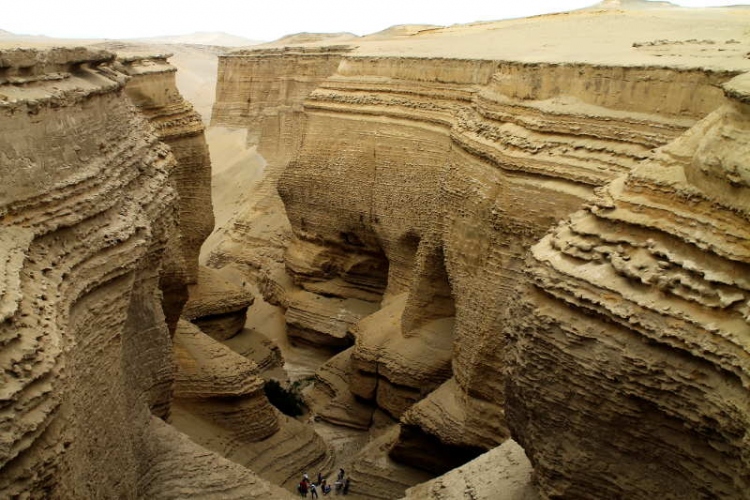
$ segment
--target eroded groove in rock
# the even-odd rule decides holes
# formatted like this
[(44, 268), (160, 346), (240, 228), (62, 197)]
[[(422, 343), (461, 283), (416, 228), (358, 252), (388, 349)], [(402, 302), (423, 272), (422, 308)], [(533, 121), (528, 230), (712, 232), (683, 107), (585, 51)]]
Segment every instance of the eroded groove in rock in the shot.
[(663, 496), (745, 498), (750, 484), (750, 463), (747, 458), (750, 397), (748, 393), (748, 292), (750, 198), (747, 156), (750, 137), (750, 109), (742, 98), (750, 94), (747, 75), (728, 82), (728, 102), (626, 177), (611, 183), (584, 209), (563, 222), (533, 247), (528, 267), (530, 282), (523, 302), (514, 310), (508, 332), (512, 342), (508, 410), (513, 433), (530, 455), (545, 494), (595, 498), (621, 496), (632, 498)]
[[(176, 167), (175, 157), (123, 91), (128, 78), (112, 53), (75, 48), (58, 48), (45, 51), (26, 49), (0, 51), (0, 178), (0, 371), (2, 379), (0, 386), (0, 495), (4, 498), (102, 498), (106, 497), (173, 498), (178, 477), (181, 490), (197, 496), (247, 496), (250, 488), (285, 496), (248, 471), (240, 471), (216, 455), (198, 447), (151, 416), (168, 414), (174, 375), (169, 328), (162, 308), (160, 284), (166, 247), (174, 242), (178, 222), (177, 191), (171, 177)], [(204, 476), (183, 474), (204, 468), (214, 468)], [(186, 275), (175, 267), (175, 277)]]
[[(666, 8), (650, 15), (615, 9), (503, 22), (486, 29), (470, 26), (431, 30), (405, 40), (361, 40), (361, 46), (341, 54), (337, 69), (306, 97), (298, 117), (299, 134), (284, 139), (279, 127), (261, 133), (290, 155), (278, 187), (293, 231), (284, 261), (296, 284), (312, 295), (363, 298), (369, 281), (347, 282), (340, 272), (351, 257), (381, 257), (373, 278), (388, 270), (380, 309), (348, 330), (356, 337), (347, 372), (336, 357), (320, 374), (333, 403), (346, 401), (330, 381), (350, 372), (352, 394), (376, 403), (408, 428), (418, 429), (441, 445), (469, 450), (490, 449), (509, 437), (505, 414), (508, 322), (536, 321), (531, 309), (517, 312), (517, 285), (527, 279), (523, 256), (558, 220), (575, 211), (597, 190), (641, 165), (687, 163), (687, 152), (674, 150), (655, 151), (676, 139), (698, 141), (695, 124), (726, 102), (722, 90), (741, 103), (746, 101), (740, 74), (750, 69), (743, 51), (750, 41), (738, 17), (721, 17), (726, 40), (715, 37), (716, 20), (728, 10), (705, 22), (698, 13)], [(612, 269), (656, 297), (665, 292), (708, 308), (741, 308), (744, 299), (728, 277), (743, 253), (743, 236), (734, 239), (727, 227), (747, 227), (746, 217), (689, 194), (683, 206), (653, 202), (680, 180), (665, 174), (655, 185), (638, 171), (625, 184), (619, 180), (599, 194), (596, 222), (569, 222), (554, 233), (560, 265), (586, 258), (585, 270), (599, 265), (598, 248), (617, 243), (628, 256), (611, 258)], [(535, 466), (545, 468), (545, 495), (580, 495), (591, 478), (566, 472), (559, 479), (553, 474), (558, 455), (544, 462), (545, 431), (567, 436), (552, 425), (541, 431), (532, 426), (537, 413), (550, 412), (534, 399), (533, 387), (542, 379), (549, 391), (589, 387), (594, 381), (565, 375), (568, 364), (554, 365), (555, 346), (543, 345), (522, 362), (534, 365), (533, 355), (547, 368), (513, 397), (529, 404), (528, 414), (517, 413), (516, 429), (531, 428), (522, 444), (543, 450), (529, 453)], [(707, 143), (700, 187), (715, 200), (746, 183), (743, 138), (731, 146), (737, 151), (725, 171)], [(563, 273), (538, 282), (538, 297), (556, 296), (575, 305), (589, 300), (587, 313), (597, 318), (599, 303), (620, 298), (579, 281), (575, 292), (567, 292)], [(688, 342), (672, 335), (654, 341), (670, 343), (672, 349), (700, 352), (707, 360), (736, 371), (744, 355), (738, 343), (709, 336), (726, 349), (718, 356), (699, 341)], [(278, 274), (268, 273), (263, 277), (278, 304), (287, 304), (283, 291), (288, 286)], [(711, 314), (686, 320), (682, 310), (672, 316), (682, 322), (719, 328)], [(666, 22), (673, 37), (701, 32), (708, 40), (661, 40)], [(295, 58), (278, 51), (274, 61), (288, 76)], [(609, 303), (619, 313), (622, 332), (641, 320)], [(585, 33), (586, 51), (578, 37), (550, 37), (547, 29)], [(656, 248), (631, 243), (642, 231), (655, 242)], [(243, 226), (234, 245), (259, 234)], [(703, 258), (722, 270), (702, 277)], [(617, 198), (617, 210), (609, 211), (624, 184), (634, 196)], [(554, 319), (546, 317), (527, 330), (542, 330)], [(653, 427), (638, 434), (642, 451)], [(556, 334), (556, 343), (565, 344), (574, 334)], [(629, 222), (627, 235), (619, 234), (620, 219)], [(620, 458), (601, 455), (602, 468)], [(662, 274), (654, 260), (676, 269)], [(591, 467), (591, 476), (606, 477), (604, 470)], [(649, 236), (652, 226), (670, 238)], [(679, 418), (663, 424), (676, 431)], [(435, 329), (428, 335), (411, 335), (425, 328)], [(362, 421), (354, 406), (350, 421)], [(727, 131), (725, 141), (734, 140), (735, 131)], [(638, 368), (638, 355), (626, 358)], [(677, 452), (663, 459), (679, 461)], [(431, 362), (413, 353), (428, 353)], [(427, 311), (408, 308), (427, 304)], [(605, 496), (619, 490), (602, 488)], [(638, 22), (637, 35), (628, 27)]]
[(212, 231), (214, 224), (210, 187), (211, 165), (201, 117), (195, 112), (191, 104), (184, 100), (177, 89), (175, 81), (176, 68), (167, 62), (168, 55), (118, 54), (118, 61), (123, 67), (123, 71), (131, 77), (125, 88), (127, 94), (155, 129), (159, 138), (170, 146), (177, 163), (169, 176), (180, 194), (178, 205), (180, 230), (171, 235), (161, 274), (161, 287), (164, 291), (164, 308), (170, 331), (174, 331), (178, 318), (187, 298), (186, 286), (198, 281), (198, 256), (202, 243)]

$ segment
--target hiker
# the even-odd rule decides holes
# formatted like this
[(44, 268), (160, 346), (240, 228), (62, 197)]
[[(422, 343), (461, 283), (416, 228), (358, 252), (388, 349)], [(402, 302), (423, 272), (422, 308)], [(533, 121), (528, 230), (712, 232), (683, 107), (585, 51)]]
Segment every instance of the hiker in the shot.
[(348, 494), (350, 486), (350, 480), (348, 477), (345, 481), (343, 488), (343, 494), (346, 495)]
[(343, 468), (340, 468), (338, 473), (337, 480), (339, 482), (343, 482), (344, 477), (345, 473)]
[(323, 480), (322, 471), (319, 471), (317, 477), (317, 484), (320, 485), (322, 484)]
[(306, 498), (307, 497), (308, 489), (308, 483), (303, 479), (299, 484), (297, 489), (301, 496)]
[(327, 496), (331, 491), (331, 486), (328, 484), (327, 484), (325, 479), (323, 479), (321, 483), (321, 489), (323, 493), (324, 496)]
[(316, 485), (313, 483), (311, 483), (309, 489), (311, 494), (311, 498), (318, 498), (318, 495)]

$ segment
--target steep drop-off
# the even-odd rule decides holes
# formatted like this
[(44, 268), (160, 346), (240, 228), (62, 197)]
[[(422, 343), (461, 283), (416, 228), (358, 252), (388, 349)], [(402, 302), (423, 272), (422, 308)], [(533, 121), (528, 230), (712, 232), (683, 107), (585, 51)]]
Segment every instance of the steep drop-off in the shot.
[[(0, 237), (0, 436), (0, 496), (7, 498), (174, 498), (181, 497), (226, 498), (285, 497), (287, 493), (266, 483), (247, 470), (197, 446), (153, 415), (168, 414), (174, 377), (170, 332), (162, 305), (162, 285), (178, 288), (185, 285), (189, 270), (163, 264), (167, 246), (178, 246), (180, 183), (173, 178), (178, 168), (175, 156), (127, 96), (127, 75), (112, 53), (69, 48), (45, 50), (21, 49), (0, 51)], [(167, 85), (161, 92), (174, 93)]]
[[(647, 445), (656, 428), (639, 429), (618, 448), (596, 453), (574, 441), (585, 434), (585, 410), (570, 409), (582, 427), (568, 436), (535, 392), (560, 406), (564, 387), (592, 385), (572, 366), (567, 373), (565, 356), (543, 355), (542, 334), (547, 325), (519, 326), (526, 312), (510, 311), (525, 280), (524, 259), (529, 248), (602, 186), (618, 186), (624, 175), (661, 161), (657, 148), (695, 136), (695, 124), (727, 103), (722, 86), (750, 68), (746, 9), (689, 12), (680, 9), (654, 9), (647, 12), (595, 11), (421, 32), (392, 39), (360, 39), (310, 94), (292, 92), (294, 105), (302, 105), (299, 133), (290, 137), (282, 128), (262, 129), (263, 120), (238, 120), (239, 96), (263, 95), (269, 79), (293, 80), (296, 49), (241, 53), (220, 62), (220, 67), (236, 67), (244, 57), (250, 65), (262, 57), (265, 64), (257, 73), (219, 83), (214, 121), (248, 127), (280, 159), (289, 158), (277, 184), (293, 233), (284, 257), (291, 280), (268, 270), (261, 272), (269, 296), (285, 307), (291, 334), (319, 344), (335, 345), (343, 330), (355, 343), (318, 375), (331, 402), (328, 408), (318, 402), (319, 416), (359, 428), (367, 423), (366, 399), (401, 421), (401, 436), (389, 452), (392, 457), (435, 472), (444, 471), (504, 441), (513, 430), (540, 472), (542, 495), (635, 496), (658, 490), (662, 472), (648, 473), (662, 461), (693, 460), (691, 452), (664, 454), (636, 470), (641, 486), (634, 486), (636, 471), (608, 490), (605, 471)], [(238, 218), (232, 235), (239, 258), (228, 245), (214, 254), (212, 265), (243, 261), (242, 244), (253, 217), (247, 219)], [(746, 466), (738, 457), (735, 465), (712, 461), (716, 476), (743, 484)], [(741, 184), (747, 164), (745, 139), (737, 137), (730, 180)], [(513, 341), (512, 402), (506, 402), (508, 340), (528, 337), (530, 357), (516, 351), (527, 344)], [(692, 415), (674, 415), (673, 438), (692, 442)], [(605, 447), (604, 436), (623, 425), (639, 426), (637, 418), (608, 426), (592, 420), (603, 438), (590, 445)], [(553, 442), (580, 458), (569, 467), (558, 465)], [(722, 163), (718, 145), (706, 145), (707, 171)], [(694, 482), (684, 490), (724, 496), (730, 491), (717, 483), (699, 490)], [(714, 281), (687, 287), (727, 300)], [(747, 453), (747, 443), (738, 428), (732, 444), (736, 457)], [(527, 362), (555, 384), (524, 373)], [(699, 404), (704, 396), (694, 392), (679, 405)], [(726, 399), (741, 408), (745, 397), (739, 391)], [(357, 321), (363, 303), (379, 309)], [(695, 257), (690, 270), (700, 274), (705, 257)], [(640, 358), (633, 356), (615, 366), (640, 366)], [(567, 274), (549, 279), (564, 290)], [(593, 323), (609, 319), (587, 309)], [(694, 439), (710, 448), (707, 431)], [(697, 201), (681, 211), (705, 211)], [(580, 243), (594, 254), (598, 240)], [(271, 102), (267, 113), (275, 118), (278, 103)], [(734, 225), (746, 228), (748, 220), (740, 215)], [(743, 301), (732, 289), (730, 306)], [(675, 224), (690, 224), (691, 217), (681, 215)], [(353, 398), (340, 392), (346, 379)], [(586, 228), (596, 240), (602, 227)], [(599, 460), (599, 468), (589, 467), (586, 460)], [(713, 419), (700, 424), (713, 430)], [(590, 480), (585, 471), (604, 479)], [(590, 391), (590, 404), (599, 397)]]
[(607, 185), (586, 207), (561, 223), (531, 249), (525, 297), (513, 310), (505, 331), (510, 340), (508, 421), (534, 463), (540, 484), (547, 493), (578, 498), (626, 497), (631, 498), (747, 498), (750, 490), (750, 437), (749, 348), (750, 331), (748, 266), (750, 258), (750, 80), (746, 74), (725, 84), (728, 102), (624, 178)]

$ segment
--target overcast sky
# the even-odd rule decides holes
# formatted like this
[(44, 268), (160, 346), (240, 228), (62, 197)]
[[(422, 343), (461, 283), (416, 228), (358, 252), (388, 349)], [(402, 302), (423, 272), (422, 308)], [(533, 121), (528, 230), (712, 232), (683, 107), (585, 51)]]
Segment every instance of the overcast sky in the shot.
[[(429, 24), (446, 25), (484, 20), (492, 20), (577, 9), (595, 4), (595, 0), (401, 0), (201, 0), (2, 0), (0, 7), (0, 28), (19, 34), (40, 34), (57, 37), (76, 38), (128, 38), (218, 31), (257, 40), (274, 40), (286, 34), (301, 32), (333, 32), (348, 31), (360, 35), (375, 32), (396, 24)], [(749, 3), (745, 1), (680, 0), (672, 3), (688, 6), (713, 6)]]

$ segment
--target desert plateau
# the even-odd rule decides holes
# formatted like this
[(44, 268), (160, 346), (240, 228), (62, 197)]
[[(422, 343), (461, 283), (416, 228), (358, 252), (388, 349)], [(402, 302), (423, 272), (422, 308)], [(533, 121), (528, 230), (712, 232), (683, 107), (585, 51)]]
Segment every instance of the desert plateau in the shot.
[(458, 25), (402, 24), (369, 34), (303, 32), (269, 42), (212, 32), (136, 39), (51, 38), (0, 29), (0, 499), (284, 499), (346, 496), (358, 500), (750, 499), (750, 6), (691, 8), (642, 0), (607, 0), (580, 10)]

